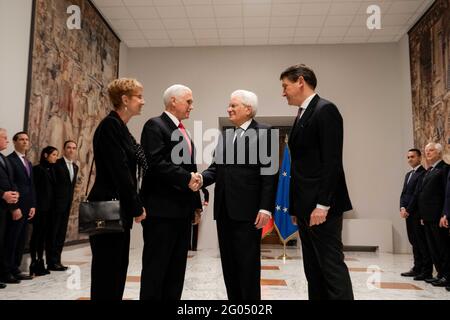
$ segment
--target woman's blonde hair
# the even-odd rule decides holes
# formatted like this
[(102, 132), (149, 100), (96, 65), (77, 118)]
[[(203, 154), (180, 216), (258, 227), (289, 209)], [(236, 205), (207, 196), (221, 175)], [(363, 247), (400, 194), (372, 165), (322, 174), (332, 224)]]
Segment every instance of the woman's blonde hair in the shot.
[(144, 89), (141, 83), (135, 79), (131, 78), (120, 78), (111, 82), (108, 86), (108, 93), (111, 101), (115, 109), (118, 109), (122, 104), (122, 96), (125, 95), (129, 96), (136, 92), (139, 89)]

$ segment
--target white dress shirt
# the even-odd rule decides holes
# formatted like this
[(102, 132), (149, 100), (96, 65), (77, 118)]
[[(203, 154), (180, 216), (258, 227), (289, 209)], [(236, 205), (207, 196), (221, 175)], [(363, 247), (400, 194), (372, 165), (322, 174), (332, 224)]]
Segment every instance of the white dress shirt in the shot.
[(26, 169), (28, 167), (29, 168), (27, 163), (25, 161), (25, 154), (23, 154), (17, 151), (15, 151), (15, 152), (23, 164)]
[(303, 109), (302, 114), (301, 112), (300, 120), (301, 118), (305, 112), (307, 108), (312, 100), (312, 99), (318, 94), (314, 93), (306, 99), (304, 101), (302, 104), (299, 108)]
[[(251, 119), (247, 121), (242, 124), (239, 128), (243, 129), (243, 131), (241, 131), (241, 133), (240, 137), (242, 137), (242, 136), (248, 128), (250, 125), (253, 119)], [(234, 136), (233, 143), (234, 143), (237, 137), (237, 133), (236, 132)], [(236, 129), (238, 129), (237, 126)]]
[(74, 176), (74, 170), (73, 161), (69, 160), (65, 157), (63, 156), (64, 159), (69, 172), (71, 182), (72, 180), (73, 182)]
[(168, 111), (164, 111), (164, 113), (168, 115), (169, 117), (173, 122), (177, 128), (178, 128), (178, 127), (180, 123), (180, 122), (173, 114)]

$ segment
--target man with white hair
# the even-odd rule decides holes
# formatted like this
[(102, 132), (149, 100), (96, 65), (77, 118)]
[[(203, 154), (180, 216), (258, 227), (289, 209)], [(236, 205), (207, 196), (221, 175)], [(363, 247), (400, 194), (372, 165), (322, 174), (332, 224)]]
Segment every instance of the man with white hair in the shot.
[(257, 110), (257, 97), (252, 91), (238, 90), (231, 94), (231, 98), (227, 111), (235, 129), (227, 130), (217, 148), (213, 162), (208, 169), (202, 173), (204, 186), (216, 183), (214, 197), (214, 217), (216, 221), (223, 274), (229, 300), (261, 300), (260, 279), (261, 272), (260, 247), (262, 229), (270, 219), (275, 203), (277, 168), (271, 172), (262, 170), (270, 166), (261, 157), (261, 153), (272, 156), (272, 151), (278, 158), (278, 148), (271, 150), (270, 127), (259, 123), (253, 119)]
[(202, 206), (199, 192), (193, 192), (190, 188), (199, 187), (201, 183), (198, 177), (194, 173), (198, 171), (195, 162), (195, 149), (191, 138), (184, 127), (182, 120), (188, 119), (193, 108), (193, 98), (191, 89), (183, 85), (173, 85), (166, 90), (163, 96), (165, 110), (161, 116), (148, 120), (143, 129), (141, 140), (150, 168), (143, 180), (141, 194), (147, 213), (147, 218), (142, 222), (144, 237), (144, 243), (140, 298), (142, 300), (179, 300), (182, 294), (190, 237), (191, 224), (194, 217), (200, 215)]
[(419, 215), (423, 222), (427, 244), (432, 260), (437, 272), (437, 276), (433, 278), (431, 274), (423, 274), (413, 278), (416, 280), (423, 280), (435, 286), (449, 286), (449, 270), (444, 269), (444, 266), (448, 260), (448, 230), (439, 226), (441, 218), (444, 212), (445, 193), (447, 180), (447, 176), (449, 171), (449, 165), (442, 160), (442, 154), (443, 148), (441, 144), (432, 142), (425, 146), (425, 155), (428, 168), (421, 182), (418, 186), (416, 190), (415, 200), (413, 202), (412, 207), (417, 209)]

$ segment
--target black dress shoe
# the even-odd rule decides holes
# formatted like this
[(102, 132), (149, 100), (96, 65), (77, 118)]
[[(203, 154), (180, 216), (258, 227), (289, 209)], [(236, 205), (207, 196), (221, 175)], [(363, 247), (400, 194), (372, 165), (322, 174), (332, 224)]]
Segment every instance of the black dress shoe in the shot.
[(58, 264), (54, 265), (51, 265), (47, 267), (48, 270), (53, 271), (66, 271), (68, 268), (62, 265)]
[(19, 284), (21, 281), (20, 280), (15, 278), (12, 274), (8, 274), (8, 275), (2, 278), (1, 281), (8, 284)]
[(3, 283), (0, 282), (0, 289), (3, 289), (7, 287), (7, 285)]
[(28, 275), (21, 273), (17, 274), (15, 274), (14, 277), (18, 280), (32, 280), (33, 278), (33, 276)]
[(445, 287), (450, 285), (450, 282), (444, 277), (440, 278), (440, 279), (436, 281), (431, 283), (433, 286), (440, 287)]
[(68, 268), (68, 267), (63, 265), (60, 263), (59, 262), (56, 266), (59, 268), (64, 269), (62, 270), (67, 270)]
[(425, 282), (430, 284), (434, 282), (438, 281), (442, 278), (438, 277), (432, 277), (425, 279)]
[(410, 271), (401, 273), (401, 276), (406, 277), (415, 277), (419, 275), (421, 273), (414, 271), (412, 268)]
[(419, 274), (419, 275), (413, 278), (413, 280), (419, 281), (423, 281), (427, 279), (432, 278), (432, 275), (428, 274)]

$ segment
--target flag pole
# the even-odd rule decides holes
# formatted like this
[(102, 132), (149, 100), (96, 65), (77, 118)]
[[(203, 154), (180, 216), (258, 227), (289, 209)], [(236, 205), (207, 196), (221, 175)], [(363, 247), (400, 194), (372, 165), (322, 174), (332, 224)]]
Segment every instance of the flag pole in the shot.
[(294, 258), (292, 257), (288, 256), (286, 252), (286, 245), (288, 240), (284, 241), (283, 239), (283, 254), (277, 258), (277, 259), (285, 261), (287, 260), (291, 260)]
[[(287, 256), (286, 249), (287, 242), (291, 240), (293, 238), (293, 234), (291, 234), (288, 238), (284, 239), (284, 237), (282, 235), (275, 222), (274, 226), (279, 236), (279, 237), (283, 244), (283, 254), (276, 259), (283, 260), (284, 263), (288, 260), (294, 259), (294, 257)], [(288, 144), (289, 140), (289, 136), (290, 135), (286, 134), (284, 140), (285, 143), (288, 151), (289, 151)], [(283, 164), (284, 162), (284, 157), (283, 159)]]

